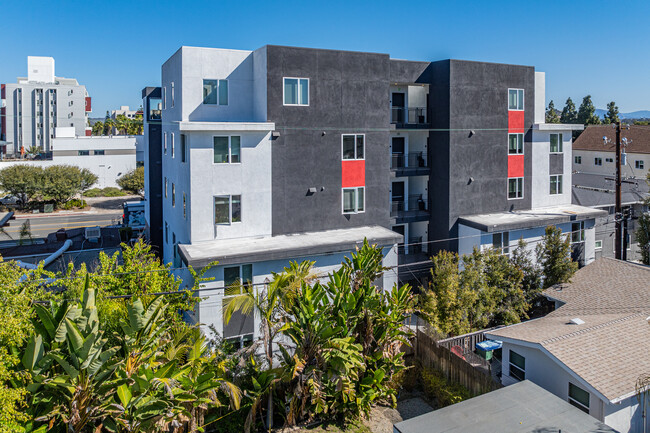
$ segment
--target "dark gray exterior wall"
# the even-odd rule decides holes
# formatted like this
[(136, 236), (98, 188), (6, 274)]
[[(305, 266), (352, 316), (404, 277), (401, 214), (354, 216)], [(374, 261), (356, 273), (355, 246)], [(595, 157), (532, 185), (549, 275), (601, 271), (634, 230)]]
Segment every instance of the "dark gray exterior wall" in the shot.
[[(150, 218), (148, 230), (149, 243), (156, 249), (161, 258), (163, 255), (163, 245), (162, 194), (162, 127), (160, 121), (147, 121), (148, 133), (148, 160), (146, 160), (149, 189), (146, 199), (150, 201)], [(147, 100), (143, 110), (143, 116), (148, 116), (149, 104), (150, 98), (161, 98), (161, 87), (145, 87), (142, 92), (142, 98)]]
[[(530, 128), (533, 122), (534, 96), (534, 67), (451, 60), (433, 63), (433, 84), (430, 89), (430, 105), (432, 109), (433, 130), (430, 136), (431, 173), (430, 180), (431, 207), (430, 240), (458, 237), (457, 216), (507, 211), (519, 209), (531, 209), (531, 135)], [(507, 200), (508, 155), (507, 150), (508, 118), (508, 88), (524, 88), (525, 101), (524, 198), (517, 200)], [(457, 250), (457, 239), (449, 242), (433, 243), (433, 250), (446, 249)]]
[[(389, 115), (389, 55), (273, 46), (267, 46), (268, 93), (267, 120), (275, 123), (280, 136), (274, 139), (272, 146), (272, 235), (372, 225), (389, 226)], [(363, 214), (342, 215), (342, 162), (341, 133), (366, 133), (365, 160), (366, 209)], [(301, 77), (310, 79), (310, 93), (309, 106), (283, 106), (283, 77)], [(316, 188), (317, 192), (309, 195), (308, 188)]]

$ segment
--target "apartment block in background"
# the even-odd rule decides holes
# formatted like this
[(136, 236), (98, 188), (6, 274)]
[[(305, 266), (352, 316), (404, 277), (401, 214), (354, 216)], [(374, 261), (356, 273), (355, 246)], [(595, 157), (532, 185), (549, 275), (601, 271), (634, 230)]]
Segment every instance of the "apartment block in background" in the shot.
[(6, 141), (0, 152), (3, 156), (16, 157), (21, 155), (21, 147), (25, 152), (32, 147), (38, 147), (43, 152), (51, 152), (55, 128), (60, 127), (74, 127), (76, 136), (88, 136), (91, 131), (87, 124), (88, 113), (92, 111), (91, 100), (84, 85), (80, 85), (76, 79), (55, 77), (54, 59), (50, 57), (38, 57), (28, 56), (28, 77), (19, 77), (16, 83), (2, 84), (3, 111), (0, 140)]

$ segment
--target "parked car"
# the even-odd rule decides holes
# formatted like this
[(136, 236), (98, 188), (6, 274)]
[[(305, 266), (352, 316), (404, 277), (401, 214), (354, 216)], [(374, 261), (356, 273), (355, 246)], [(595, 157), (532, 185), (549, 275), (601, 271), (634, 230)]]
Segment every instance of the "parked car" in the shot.
[(15, 196), (9, 195), (0, 198), (0, 204), (7, 206), (8, 205), (19, 205), (21, 202), (19, 198)]

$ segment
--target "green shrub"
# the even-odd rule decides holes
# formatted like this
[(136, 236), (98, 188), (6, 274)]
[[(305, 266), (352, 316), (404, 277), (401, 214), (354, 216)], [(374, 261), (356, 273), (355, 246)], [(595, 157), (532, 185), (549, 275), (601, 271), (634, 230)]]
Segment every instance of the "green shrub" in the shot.
[(127, 195), (124, 191), (118, 188), (114, 187), (107, 187), (102, 190), (102, 192), (104, 197), (118, 197)]
[(461, 384), (452, 382), (447, 379), (440, 370), (423, 367), (421, 369), (422, 384), (425, 392), (429, 398), (435, 398), (437, 402), (438, 407), (443, 407), (457, 403), (467, 399), (471, 398), (471, 393)]
[(84, 196), (92, 198), (96, 197), (100, 197), (103, 196), (103, 190), (98, 188), (93, 188), (84, 192)]
[(85, 200), (75, 199), (71, 199), (61, 205), (61, 209), (68, 210), (70, 210), (74, 208), (85, 208), (87, 204)]

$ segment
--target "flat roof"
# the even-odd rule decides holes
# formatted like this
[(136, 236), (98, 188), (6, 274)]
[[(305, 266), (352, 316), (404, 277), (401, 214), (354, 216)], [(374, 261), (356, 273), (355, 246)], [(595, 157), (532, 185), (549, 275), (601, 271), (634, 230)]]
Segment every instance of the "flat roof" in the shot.
[(312, 255), (351, 251), (368, 239), (369, 243), (384, 246), (390, 246), (403, 241), (403, 236), (389, 229), (378, 226), (363, 226), (354, 228), (329, 230), (274, 236), (227, 239), (219, 239), (179, 245), (179, 251), (185, 263), (194, 267), (202, 267), (216, 260), (221, 265), (248, 262), (256, 262), (286, 259)]
[(271, 131), (275, 129), (275, 122), (219, 122), (197, 121), (182, 121), (178, 123), (180, 131), (212, 131), (216, 132), (239, 131), (247, 131), (258, 132)]
[(554, 432), (589, 433), (593, 432), (606, 433), (617, 433), (615, 430), (547, 391), (532, 382), (526, 380), (402, 422), (394, 424), (395, 433), (478, 433), (508, 432), (513, 433)]
[(580, 124), (572, 124), (550, 123), (535, 123), (532, 127), (533, 130), (546, 131), (574, 131), (572, 130), (580, 131), (584, 130), (584, 125)]
[(463, 216), (459, 216), (459, 223), (468, 226), (487, 232), (497, 232), (505, 230), (525, 229), (536, 227), (541, 227), (553, 224), (557, 224), (565, 222), (579, 221), (608, 215), (606, 211), (591, 208), (572, 204), (558, 206), (541, 208), (529, 210), (520, 210), (509, 212), (503, 212)]

